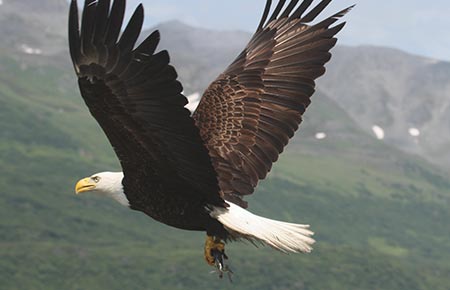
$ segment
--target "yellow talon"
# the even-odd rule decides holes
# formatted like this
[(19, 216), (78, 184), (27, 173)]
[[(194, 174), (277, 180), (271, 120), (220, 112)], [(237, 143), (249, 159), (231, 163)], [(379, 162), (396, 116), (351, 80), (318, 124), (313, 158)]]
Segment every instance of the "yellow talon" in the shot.
[(212, 253), (212, 250), (216, 250), (223, 253), (225, 249), (225, 245), (220, 239), (213, 236), (207, 236), (205, 244), (204, 253), (206, 262), (211, 266), (215, 266), (215, 259)]

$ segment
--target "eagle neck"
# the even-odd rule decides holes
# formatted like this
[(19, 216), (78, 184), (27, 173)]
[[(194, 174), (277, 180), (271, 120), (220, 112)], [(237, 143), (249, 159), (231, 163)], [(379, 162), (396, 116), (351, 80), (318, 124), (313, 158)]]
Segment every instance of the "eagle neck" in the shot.
[(104, 194), (110, 197), (115, 200), (119, 203), (125, 206), (129, 207), (130, 205), (128, 200), (124, 192), (123, 184), (122, 183), (124, 176), (122, 172), (118, 172), (113, 175), (111, 173), (112, 179), (108, 180), (108, 184), (104, 190), (103, 189)]

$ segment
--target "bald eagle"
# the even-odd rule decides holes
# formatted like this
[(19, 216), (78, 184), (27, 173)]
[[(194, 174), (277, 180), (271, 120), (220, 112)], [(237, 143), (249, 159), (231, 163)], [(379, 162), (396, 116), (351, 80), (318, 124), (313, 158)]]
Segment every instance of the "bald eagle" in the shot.
[(265, 244), (284, 252), (310, 252), (314, 241), (308, 225), (283, 222), (260, 217), (249, 212), (244, 197), (253, 193), (258, 181), (264, 179), (296, 130), (315, 90), (315, 79), (325, 73), (324, 64), (330, 60), (330, 50), (336, 43), (335, 35), (343, 28), (345, 22), (334, 25), (351, 7), (347, 8), (316, 24), (310, 24), (332, 0), (323, 0), (311, 9), (312, 0), (305, 0), (297, 6), (299, 0), (280, 0), (274, 9), (271, 0), (267, 1), (262, 18), (252, 38), (242, 52), (207, 89), (193, 115), (185, 107), (187, 101), (166, 50), (155, 52), (161, 36), (157, 30), (136, 46), (143, 25), (144, 13), (141, 3), (122, 32), (126, 1), (85, 0), (80, 29), (77, 2), (72, 0), (69, 18), (69, 42), (71, 56), (82, 96), (92, 115), (102, 128), (114, 149), (124, 172), (102, 172), (80, 180), (76, 185), (76, 193), (96, 192), (113, 198), (123, 205), (146, 214), (159, 222), (184, 230), (205, 231), (207, 235), (204, 252), (206, 261), (223, 273), (228, 271), (224, 249), (226, 241), (248, 240)]

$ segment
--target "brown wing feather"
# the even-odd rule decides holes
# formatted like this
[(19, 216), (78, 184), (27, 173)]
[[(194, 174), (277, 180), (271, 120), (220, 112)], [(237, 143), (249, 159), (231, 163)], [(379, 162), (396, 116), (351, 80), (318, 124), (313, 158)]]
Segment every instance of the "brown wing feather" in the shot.
[(248, 206), (242, 197), (252, 193), (259, 180), (264, 179), (278, 157), (302, 121), (302, 115), (310, 103), (310, 98), (315, 90), (315, 80), (325, 72), (324, 64), (332, 57), (329, 51), (336, 43), (335, 35), (343, 28), (344, 23), (330, 27), (351, 8), (348, 8), (314, 25), (307, 24), (314, 20), (331, 0), (324, 0), (302, 17), (313, 1), (305, 0), (296, 8), (298, 0), (291, 0), (283, 11), (285, 1), (279, 1), (274, 11), (267, 21), (272, 1), (267, 1), (262, 20), (256, 32), (245, 49), (229, 67), (207, 89), (194, 116), (201, 135), (208, 148), (219, 177), (219, 185), (226, 199), (237, 203), (244, 207)]
[[(137, 207), (154, 192), (177, 194), (192, 194), (194, 199), (217, 205), (223, 205), (215, 171), (197, 128), (188, 110), (183, 107), (188, 101), (182, 94), (182, 86), (177, 80), (177, 73), (169, 63), (169, 54), (165, 51), (154, 53), (159, 40), (159, 32), (154, 32), (135, 49), (134, 48), (143, 24), (143, 9), (141, 4), (136, 10), (119, 39), (125, 11), (125, 1), (119, 0), (114, 1), (110, 10), (111, 0), (86, 0), (80, 32), (76, 0), (72, 0), (69, 23), (69, 41), (72, 60), (79, 79), (79, 84), (82, 95), (92, 114), (103, 129), (119, 158), (125, 175), (125, 192), (132, 206)], [(166, 190), (175, 186), (177, 190)], [(127, 187), (135, 190), (127, 192)]]

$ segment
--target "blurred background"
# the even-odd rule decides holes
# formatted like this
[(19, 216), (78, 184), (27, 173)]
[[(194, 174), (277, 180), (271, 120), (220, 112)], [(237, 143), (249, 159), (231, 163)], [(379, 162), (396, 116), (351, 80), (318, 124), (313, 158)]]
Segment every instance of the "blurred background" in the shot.
[[(68, 4), (67, 0), (0, 0), (0, 289), (259, 289), (394, 289), (448, 289), (450, 282), (450, 74), (449, 2), (441, 0), (433, 1), (433, 5), (416, 0), (403, 0), (388, 4), (377, 1), (335, 0), (323, 15), (327, 16), (356, 2), (358, 6), (344, 19), (349, 23), (342, 33), (325, 76), (319, 80), (316, 93), (299, 131), (269, 176), (249, 200), (251, 211), (271, 218), (312, 224), (318, 241), (311, 255), (285, 255), (266, 248), (256, 249), (250, 245), (232, 244), (227, 248), (235, 274), (234, 284), (218, 280), (203, 260), (204, 234), (179, 231), (157, 223), (140, 213), (123, 208), (113, 201), (93, 196), (75, 196), (73, 188), (77, 179), (98, 171), (120, 170), (116, 157), (98, 125), (88, 112), (79, 93), (68, 53), (66, 31)], [(159, 49), (168, 49), (188, 96), (195, 102), (209, 83), (222, 71), (243, 48), (257, 25), (265, 4), (263, 0), (234, 1), (178, 0), (144, 1), (147, 18), (145, 35), (157, 28), (163, 34)], [(130, 0), (130, 11), (140, 0)]]

